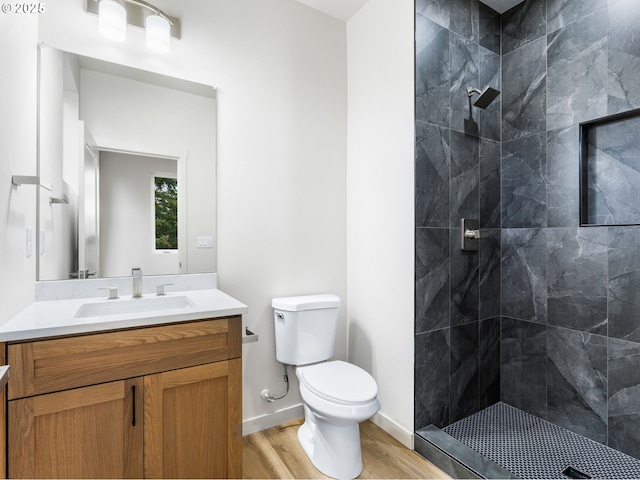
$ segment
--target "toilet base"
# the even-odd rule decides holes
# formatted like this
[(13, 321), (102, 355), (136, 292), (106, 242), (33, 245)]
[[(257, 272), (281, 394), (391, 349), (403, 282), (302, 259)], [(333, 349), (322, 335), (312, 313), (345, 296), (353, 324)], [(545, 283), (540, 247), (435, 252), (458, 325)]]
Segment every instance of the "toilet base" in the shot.
[(311, 461), (318, 470), (329, 477), (340, 479), (352, 479), (357, 477), (363, 469), (359, 428), (359, 424), (355, 423), (347, 425), (337, 425), (327, 422), (311, 413), (305, 404), (305, 421), (298, 431), (298, 439), (301, 446)]

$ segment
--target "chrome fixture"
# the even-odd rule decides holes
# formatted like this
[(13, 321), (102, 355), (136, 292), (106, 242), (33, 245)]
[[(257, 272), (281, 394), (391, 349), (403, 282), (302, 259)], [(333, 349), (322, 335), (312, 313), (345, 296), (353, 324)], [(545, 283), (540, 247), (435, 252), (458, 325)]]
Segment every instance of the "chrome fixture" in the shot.
[(12, 175), (12, 185), (17, 187), (23, 185), (34, 185), (42, 187), (49, 191), (53, 191), (53, 185), (49, 184), (43, 184), (39, 176)]
[(96, 272), (91, 272), (87, 269), (80, 269), (80, 270), (72, 272), (69, 274), (69, 278), (74, 279), (86, 279), (96, 274)]
[(118, 299), (118, 291), (117, 287), (100, 287), (99, 290), (106, 290), (107, 292), (107, 299)]
[(62, 196), (56, 197), (49, 197), (49, 204), (69, 204), (69, 200), (67, 196), (64, 194), (60, 195)]
[(463, 218), (461, 222), (461, 250), (465, 251), (476, 252), (478, 251), (478, 240), (480, 237), (479, 224), (478, 220), (468, 219)]
[(259, 338), (259, 336), (252, 331), (247, 327), (245, 327), (245, 334), (242, 338), (242, 343), (244, 344), (249, 343), (253, 343), (258, 342)]
[(164, 284), (158, 284), (156, 287), (156, 291), (157, 291), (156, 295), (158, 296), (162, 296), (166, 295), (165, 288), (167, 286), (174, 285), (171, 283), (166, 283)]
[(146, 32), (146, 43), (148, 48), (156, 52), (165, 53), (170, 50), (170, 37), (180, 38), (180, 20), (168, 15), (157, 7), (143, 0), (86, 0), (86, 12), (98, 15), (98, 25), (100, 34), (114, 41), (125, 41), (127, 24), (143, 28)]
[(132, 269), (132, 298), (138, 298), (142, 297), (142, 277), (143, 273), (141, 268), (136, 267)]
[(489, 86), (487, 86), (482, 90), (475, 88), (467, 88), (467, 94), (469, 98), (474, 94), (478, 94), (479, 95), (473, 103), (474, 106), (484, 109), (488, 107), (499, 95), (500, 91), (493, 88)]

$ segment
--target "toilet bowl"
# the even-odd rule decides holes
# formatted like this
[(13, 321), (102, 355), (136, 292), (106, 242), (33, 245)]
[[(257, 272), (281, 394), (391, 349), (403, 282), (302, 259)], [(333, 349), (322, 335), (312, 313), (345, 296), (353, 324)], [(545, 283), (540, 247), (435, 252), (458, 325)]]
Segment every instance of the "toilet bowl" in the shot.
[(318, 469), (326, 475), (335, 478), (355, 478), (361, 473), (363, 466), (362, 462), (359, 423), (373, 416), (379, 409), (379, 402), (377, 398), (377, 385), (374, 379), (365, 371), (354, 365), (340, 361), (333, 361), (296, 368), (296, 372), (305, 409), (305, 421), (298, 432), (298, 439), (304, 451)]
[(299, 443), (316, 468), (325, 475), (335, 478), (356, 478), (363, 469), (359, 428), (359, 423), (371, 417), (379, 410), (378, 391), (376, 381), (369, 373), (357, 366), (340, 360), (328, 361), (333, 354), (340, 299), (334, 295), (310, 295), (273, 299), (277, 359), (284, 364), (295, 366), (305, 413), (305, 421), (298, 431)]

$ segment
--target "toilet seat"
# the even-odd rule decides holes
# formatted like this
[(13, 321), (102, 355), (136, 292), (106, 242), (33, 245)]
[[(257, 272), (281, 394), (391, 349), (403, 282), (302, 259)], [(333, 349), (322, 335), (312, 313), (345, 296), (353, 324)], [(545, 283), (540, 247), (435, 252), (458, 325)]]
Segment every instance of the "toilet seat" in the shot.
[(373, 377), (358, 366), (340, 360), (298, 367), (299, 378), (311, 393), (325, 400), (344, 405), (357, 405), (369, 402), (376, 398), (378, 392), (377, 385)]

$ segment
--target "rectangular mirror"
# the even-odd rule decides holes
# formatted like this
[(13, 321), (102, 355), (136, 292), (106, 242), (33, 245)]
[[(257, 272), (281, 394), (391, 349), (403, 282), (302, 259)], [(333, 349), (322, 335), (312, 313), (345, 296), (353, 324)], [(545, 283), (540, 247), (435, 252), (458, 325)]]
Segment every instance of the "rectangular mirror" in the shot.
[(581, 226), (598, 225), (635, 225), (640, 224), (640, 108), (580, 124), (580, 222)]
[[(73, 278), (124, 276), (130, 275), (132, 267), (140, 267), (145, 275), (216, 272), (216, 91), (214, 87), (77, 55), (41, 45), (39, 52), (39, 135), (38, 174), (54, 187), (52, 192), (39, 188), (37, 280), (59, 280)], [(158, 195), (158, 187), (166, 190), (163, 195)], [(160, 187), (157, 178), (165, 179)]]

